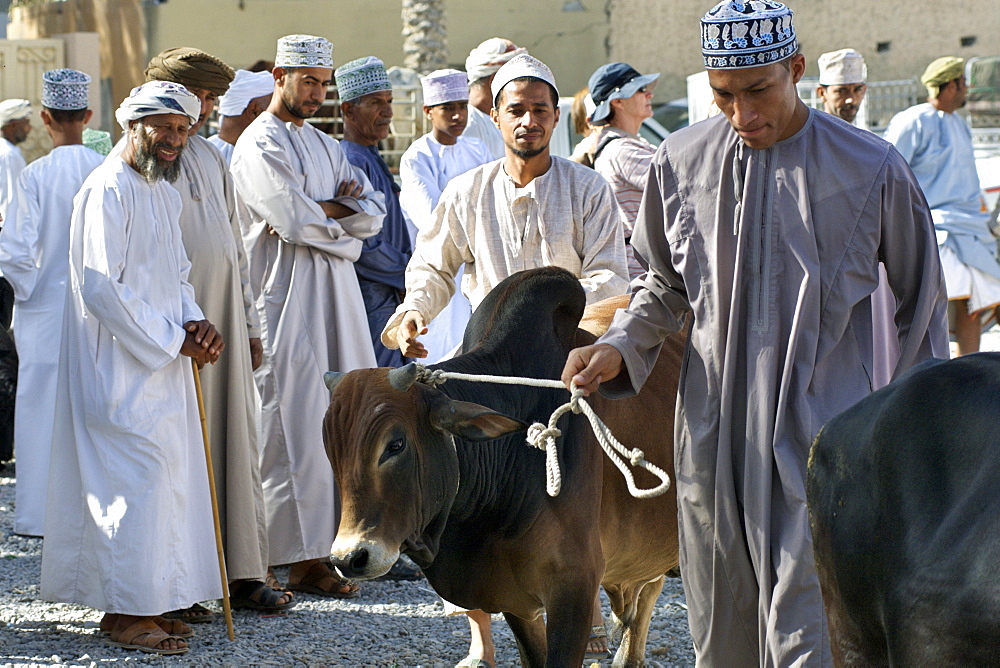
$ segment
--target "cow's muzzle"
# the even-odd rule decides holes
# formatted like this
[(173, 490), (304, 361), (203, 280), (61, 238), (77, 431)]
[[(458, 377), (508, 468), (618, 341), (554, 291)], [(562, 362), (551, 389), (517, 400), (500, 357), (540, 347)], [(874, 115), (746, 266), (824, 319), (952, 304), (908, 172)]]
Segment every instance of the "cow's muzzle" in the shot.
[(331, 561), (345, 577), (360, 580), (376, 578), (388, 572), (399, 556), (399, 549), (389, 550), (384, 544), (368, 541), (357, 541), (345, 546), (340, 541), (335, 541), (331, 555)]

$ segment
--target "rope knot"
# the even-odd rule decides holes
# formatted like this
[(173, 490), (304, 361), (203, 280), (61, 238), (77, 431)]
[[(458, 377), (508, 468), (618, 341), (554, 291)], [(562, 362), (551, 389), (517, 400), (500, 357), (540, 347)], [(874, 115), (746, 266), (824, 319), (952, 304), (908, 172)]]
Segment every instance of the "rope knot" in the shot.
[(631, 450), (630, 455), (630, 461), (633, 466), (638, 466), (645, 461), (644, 452), (640, 449), (636, 448)]
[(554, 440), (562, 434), (560, 429), (553, 427), (548, 427), (541, 423), (536, 423), (529, 426), (526, 439), (529, 444), (541, 450), (546, 450), (550, 439)]
[(445, 372), (439, 369), (434, 370), (430, 370), (422, 364), (417, 363), (418, 372), (417, 373), (416, 381), (435, 387), (444, 383), (447, 379), (444, 375)]
[(574, 384), (571, 393), (571, 398), (569, 404), (571, 409), (574, 414), (580, 414), (583, 410), (580, 404), (581, 401), (584, 397), (584, 391), (575, 385)]

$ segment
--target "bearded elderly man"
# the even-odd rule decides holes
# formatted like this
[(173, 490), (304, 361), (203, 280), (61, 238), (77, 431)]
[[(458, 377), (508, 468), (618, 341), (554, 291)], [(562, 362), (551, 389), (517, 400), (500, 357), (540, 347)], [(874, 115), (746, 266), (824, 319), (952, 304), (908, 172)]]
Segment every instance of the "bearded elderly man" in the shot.
[(366, 307), (370, 334), (378, 365), (382, 367), (399, 367), (404, 361), (399, 352), (385, 347), (380, 340), (382, 326), (400, 304), (405, 290), (404, 273), (412, 252), (410, 240), (399, 197), (400, 189), (378, 150), (378, 143), (388, 136), (393, 115), (392, 102), (392, 87), (382, 61), (373, 55), (346, 63), (335, 70), (335, 78), (340, 97), (344, 128), (344, 140), (340, 143), (349, 161), (366, 175), (375, 189), (382, 192), (386, 207), (386, 215), (379, 233), (364, 240), (361, 255), (355, 264), (359, 284)]
[(109, 630), (111, 644), (161, 654), (185, 653), (191, 629), (181, 621), (161, 619), (158, 614), (221, 596), (208, 485), (190, 357), (200, 365), (216, 361), (224, 348), (221, 336), (203, 316), (187, 278), (190, 268), (177, 221), (182, 199), (169, 183), (177, 179), (190, 125), (198, 121), (200, 103), (192, 93), (174, 83), (150, 82), (134, 89), (115, 114), (128, 141), (121, 157), (110, 157), (91, 173), (76, 196), (70, 229), (69, 282), (59, 374), (56, 423), (54, 430), (40, 592), (45, 600), (82, 604), (106, 612), (101, 627)]
[(965, 106), (968, 89), (964, 74), (964, 60), (956, 57), (942, 57), (929, 64), (921, 78), (928, 92), (928, 101), (900, 112), (891, 119), (884, 136), (909, 162), (931, 209), (950, 303), (954, 311), (954, 329), (959, 355), (978, 352), (982, 327), (996, 317), (996, 309), (1000, 304), (1000, 268), (996, 255), (996, 241), (989, 228), (989, 213), (980, 188), (969, 126), (957, 111)]
[(453, 179), (443, 191), (432, 218), (419, 232), (414, 256), (406, 271), (406, 297), (382, 332), (382, 342), (389, 347), (401, 349), (405, 357), (424, 358), (428, 351), (417, 338), (448, 303), (455, 289), (454, 277), (464, 262), (466, 266), (461, 288), (475, 310), (492, 288), (517, 271), (544, 266), (560, 266), (578, 276), (590, 303), (627, 292), (628, 284), (622, 225), (613, 191), (605, 179), (591, 169), (549, 153), (549, 142), (559, 118), (558, 93), (551, 70), (539, 60), (522, 53), (497, 70), (492, 86), (494, 105), (491, 115), (503, 134), (506, 150), (504, 159), (489, 162)]
[(332, 43), (312, 35), (292, 35), (280, 38), (273, 73), (274, 92), (268, 109), (254, 120), (237, 140), (231, 167), (235, 182), (251, 214), (242, 231), (249, 256), (251, 285), (262, 320), (265, 361), (255, 374), (263, 405), (261, 468), (267, 513), (270, 565), (291, 564), (288, 588), (317, 595), (350, 598), (358, 595), (357, 586), (341, 578), (328, 560), (336, 530), (339, 498), (319, 427), (330, 401), (322, 374), (377, 365), (366, 323), (366, 311), (353, 264), (361, 255), (363, 240), (378, 234), (386, 211), (383, 194), (373, 188), (365, 174), (350, 164), (338, 142), (306, 122), (323, 104), (333, 73)]
[[(652, 368), (664, 337), (681, 329), (693, 317), (677, 398), (676, 479), (679, 513), (680, 564), (698, 665), (712, 666), (831, 665), (830, 642), (813, 554), (805, 492), (806, 460), (811, 443), (823, 423), (872, 392), (872, 324), (870, 296), (878, 284), (878, 262), (883, 261), (895, 297), (900, 355), (895, 376), (928, 357), (948, 357), (943, 284), (931, 219), (915, 178), (900, 155), (885, 141), (803, 104), (795, 89), (805, 70), (788, 7), (772, 0), (723, 1), (702, 18), (702, 51), (719, 116), (671, 134), (656, 152), (632, 241), (649, 266), (648, 272), (633, 283), (633, 298), (596, 345), (572, 351), (563, 372), (563, 382), (616, 397), (638, 393)], [(746, 33), (759, 36), (758, 45), (727, 36)]]
[[(253, 372), (262, 364), (260, 322), (249, 283), (248, 265), (242, 240), (241, 215), (247, 216), (224, 158), (207, 140), (197, 134), (213, 109), (217, 98), (227, 92), (235, 72), (218, 58), (192, 47), (169, 48), (151, 59), (145, 71), (146, 79), (168, 81), (184, 86), (201, 101), (199, 119), (190, 127), (175, 186), (183, 201), (179, 220), (184, 246), (191, 263), (189, 280), (205, 316), (225, 330), (229, 342), (225, 358), (201, 375), (226, 562), (233, 607), (275, 612), (294, 606), (293, 594), (266, 585), (268, 558), (267, 529), (259, 461), (258, 430), (259, 400), (254, 389)], [(192, 609), (172, 612), (168, 615), (190, 621), (211, 621), (213, 613), (199, 604)]]

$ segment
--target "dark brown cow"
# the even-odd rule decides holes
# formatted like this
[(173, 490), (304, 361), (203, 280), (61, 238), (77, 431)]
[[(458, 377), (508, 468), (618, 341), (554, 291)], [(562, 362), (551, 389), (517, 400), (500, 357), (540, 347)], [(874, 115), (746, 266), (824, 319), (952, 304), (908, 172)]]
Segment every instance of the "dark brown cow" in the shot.
[[(528, 422), (546, 422), (552, 411), (569, 398), (566, 391), (450, 380), (436, 389), (414, 380), (413, 366), (394, 371), (375, 369), (327, 376), (333, 398), (324, 425), (325, 444), (341, 490), (342, 516), (333, 552), (334, 562), (350, 578), (374, 578), (386, 572), (401, 551), (416, 560), (437, 592), (460, 606), (504, 614), (515, 635), (524, 665), (579, 666), (584, 656), (597, 586), (604, 585), (624, 633), (616, 665), (642, 665), (649, 619), (666, 571), (678, 564), (676, 496), (672, 490), (649, 501), (631, 498), (621, 474), (607, 461), (583, 416), (568, 414), (559, 422), (562, 492), (554, 499), (545, 492), (544, 452), (526, 445), (522, 432)], [(595, 338), (577, 327), (585, 302), (578, 280), (562, 269), (548, 268), (519, 273), (501, 283), (484, 301), (468, 326), (461, 356), (431, 368), (471, 373), (558, 379), (569, 350)], [(657, 366), (639, 398), (612, 401), (591, 397), (593, 407), (627, 446), (643, 448), (649, 461), (673, 473), (673, 411), (684, 339), (676, 336), (665, 344)], [(652, 487), (658, 481), (641, 470), (635, 476), (640, 487)], [(613, 309), (605, 311), (604, 327)]]
[(864, 399), (824, 426), (810, 452), (807, 489), (816, 562), (829, 623), (833, 656), (839, 666), (1000, 666), (1000, 381), (1000, 354), (985, 353), (921, 365), (895, 382)]

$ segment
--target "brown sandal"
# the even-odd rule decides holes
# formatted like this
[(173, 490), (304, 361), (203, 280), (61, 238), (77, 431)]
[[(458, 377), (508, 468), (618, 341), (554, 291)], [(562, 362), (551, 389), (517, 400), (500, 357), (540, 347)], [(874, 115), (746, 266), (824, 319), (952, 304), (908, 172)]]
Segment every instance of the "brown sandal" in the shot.
[[(193, 629), (180, 619), (166, 619), (160, 616), (156, 616), (152, 618), (153, 622), (169, 635), (181, 638), (191, 638), (194, 634)], [(100, 622), (100, 631), (110, 635), (118, 618), (118, 613), (106, 613)]]
[[(287, 590), (303, 592), (330, 598), (352, 599), (360, 596), (360, 587), (355, 583), (341, 576), (328, 562), (319, 561), (310, 565), (301, 581), (294, 584), (289, 582)], [(328, 584), (323, 586), (328, 581), (332, 582), (332, 586)]]
[(156, 624), (153, 617), (146, 617), (134, 622), (125, 629), (118, 630), (117, 623), (111, 633), (109, 643), (122, 648), (138, 650), (144, 652), (162, 655), (174, 655), (186, 653), (190, 649), (186, 646), (170, 649), (157, 647), (167, 640), (176, 640), (184, 643), (182, 638), (168, 634)]

